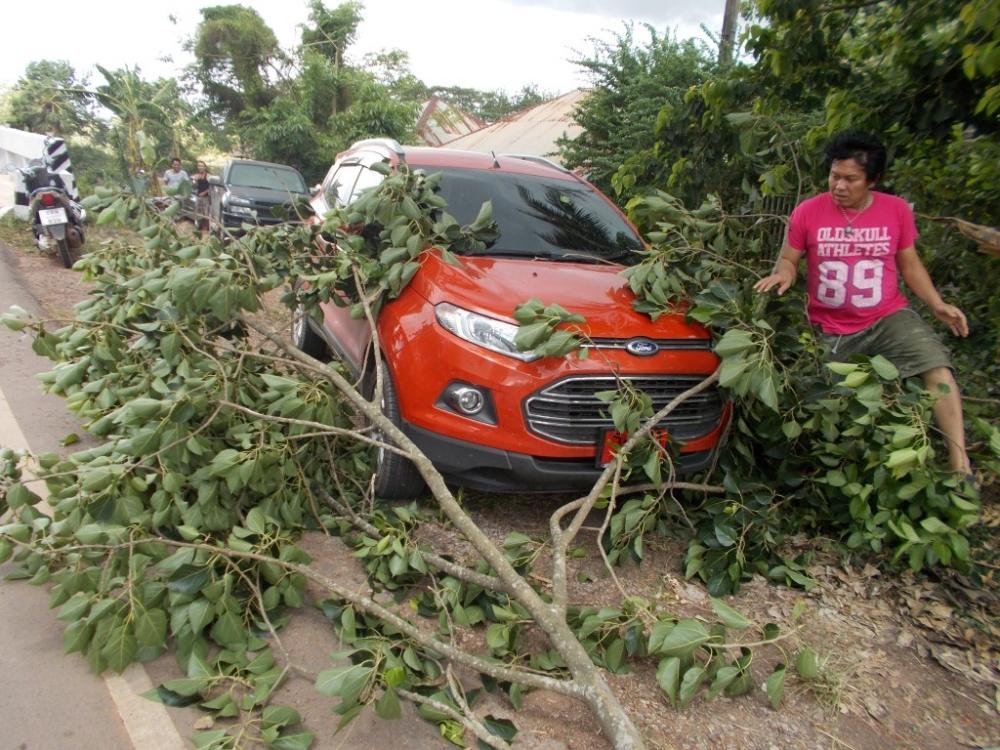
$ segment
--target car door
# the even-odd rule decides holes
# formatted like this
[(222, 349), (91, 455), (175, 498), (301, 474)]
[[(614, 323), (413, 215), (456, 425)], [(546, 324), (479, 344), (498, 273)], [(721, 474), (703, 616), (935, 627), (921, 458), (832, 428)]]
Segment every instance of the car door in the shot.
[[(349, 306), (341, 307), (331, 302), (323, 305), (324, 321), (327, 333), (339, 357), (356, 372), (360, 372), (371, 341), (371, 332), (368, 321), (351, 319)], [(364, 190), (374, 187), (384, 179), (382, 175), (370, 169), (370, 165), (382, 159), (378, 155), (373, 155), (344, 163), (336, 170), (332, 170), (325, 181), (321, 195), (317, 196), (316, 207), (325, 206), (327, 211), (336, 206), (347, 205)]]

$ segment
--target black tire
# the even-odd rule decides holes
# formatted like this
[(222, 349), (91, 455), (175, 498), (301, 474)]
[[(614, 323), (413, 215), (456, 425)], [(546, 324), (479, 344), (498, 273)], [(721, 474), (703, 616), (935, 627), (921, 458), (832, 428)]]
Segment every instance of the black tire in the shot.
[(73, 266), (73, 261), (70, 249), (66, 239), (62, 238), (57, 240), (58, 252), (63, 266), (68, 269)]
[(306, 354), (321, 361), (327, 361), (331, 358), (328, 348), (324, 340), (313, 330), (302, 306), (298, 306), (293, 313), (291, 329), (291, 334), (294, 345), (300, 350)]
[[(374, 492), (376, 497), (386, 500), (408, 500), (417, 498), (425, 493), (426, 484), (414, 465), (396, 452), (383, 448), (376, 448), (374, 460)], [(382, 412), (398, 428), (402, 427), (398, 398), (395, 386), (387, 367), (383, 366)], [(375, 381), (374, 372), (366, 380), (365, 396), (370, 398), (374, 391)], [(377, 429), (372, 436), (380, 441), (385, 438)]]

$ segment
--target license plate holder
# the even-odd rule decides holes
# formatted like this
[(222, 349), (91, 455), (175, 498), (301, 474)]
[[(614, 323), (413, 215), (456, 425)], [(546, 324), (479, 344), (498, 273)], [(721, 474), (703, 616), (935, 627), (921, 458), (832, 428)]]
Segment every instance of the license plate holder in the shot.
[[(598, 468), (603, 468), (614, 461), (616, 451), (628, 441), (628, 433), (619, 431), (612, 428), (600, 430), (598, 445), (598, 449), (595, 459), (595, 463)], [(650, 433), (665, 450), (669, 441), (669, 435), (667, 430), (662, 428), (654, 428)]]
[(48, 226), (68, 223), (68, 218), (64, 207), (56, 207), (58, 208), (44, 209), (39, 210), (38, 214), (40, 222), (43, 226)]

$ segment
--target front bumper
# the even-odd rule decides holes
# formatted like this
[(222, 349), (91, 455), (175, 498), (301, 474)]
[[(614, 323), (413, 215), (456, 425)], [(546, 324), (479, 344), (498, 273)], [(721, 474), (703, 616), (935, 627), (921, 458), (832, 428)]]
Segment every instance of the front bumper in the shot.
[(222, 224), (227, 228), (239, 229), (244, 223), (253, 225), (264, 226), (276, 225), (282, 221), (274, 216), (256, 216), (245, 214), (236, 214), (226, 211), (222, 211)]
[[(538, 493), (578, 491), (592, 487), (603, 470), (595, 464), (595, 459), (569, 459), (545, 458), (474, 444), (451, 438), (404, 423), (403, 431), (432, 462), (445, 479), (456, 484), (480, 491)], [(677, 457), (675, 466), (678, 475), (690, 475), (707, 468), (711, 463), (715, 449), (682, 454)]]

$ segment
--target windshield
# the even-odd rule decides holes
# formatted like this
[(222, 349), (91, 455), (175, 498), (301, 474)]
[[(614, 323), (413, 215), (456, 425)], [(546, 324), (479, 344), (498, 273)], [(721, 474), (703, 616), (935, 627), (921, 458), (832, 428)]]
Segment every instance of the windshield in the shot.
[(582, 183), (487, 170), (429, 168), (428, 172), (442, 172), (440, 192), (447, 202), (446, 210), (462, 225), (473, 223), (484, 201), (492, 200), (494, 218), (500, 229), (500, 237), (481, 254), (523, 257), (541, 257), (575, 261), (608, 261), (630, 265), (638, 262), (642, 244), (636, 233), (615, 209), (591, 187)]
[(250, 164), (236, 164), (230, 169), (229, 184), (233, 186), (259, 188), (296, 193), (307, 193), (305, 184), (301, 175), (295, 170), (288, 168)]

